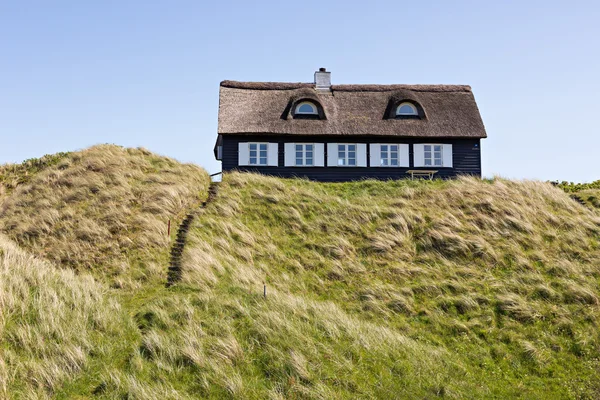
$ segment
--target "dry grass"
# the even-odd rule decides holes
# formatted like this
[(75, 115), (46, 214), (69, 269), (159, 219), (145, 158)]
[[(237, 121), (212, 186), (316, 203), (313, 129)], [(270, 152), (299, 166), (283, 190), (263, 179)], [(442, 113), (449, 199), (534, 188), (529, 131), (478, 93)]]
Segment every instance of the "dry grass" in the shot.
[(50, 157), (53, 161), (34, 168), (28, 165), (3, 167), (6, 197), (0, 206), (0, 230), (27, 249), (58, 264), (80, 270), (99, 270), (97, 276), (109, 277), (115, 286), (124, 285), (128, 280), (143, 281), (162, 274), (170, 241), (167, 235), (167, 221), (172, 218), (174, 229), (186, 210), (204, 198), (209, 180), (206, 172), (196, 166), (181, 164), (171, 159), (155, 155), (143, 149), (127, 149), (110, 145), (100, 145), (75, 153), (63, 154), (59, 157)]
[[(60, 353), (46, 342), (31, 339), (44, 351), (79, 362), (55, 382), (67, 381), (55, 391), (57, 398), (85, 397), (147, 399), (229, 398), (268, 399), (475, 398), (598, 398), (600, 394), (600, 302), (600, 214), (575, 202), (560, 190), (545, 183), (466, 179), (444, 182), (415, 181), (326, 184), (237, 173), (225, 175), (218, 196), (195, 220), (184, 256), (183, 281), (169, 289), (138, 277), (134, 290), (113, 289), (99, 299), (99, 315), (112, 307), (105, 296), (119, 296), (123, 329), (111, 348), (103, 332), (86, 337), (91, 325), (78, 327), (82, 339), (81, 350)], [(9, 216), (37, 220), (32, 232), (46, 224), (52, 228), (20, 243), (45, 255), (39, 242), (54, 243), (64, 251), (55, 227), (68, 214), (91, 218), (83, 224), (66, 225), (66, 236), (79, 243), (145, 242), (145, 248), (113, 254), (87, 265), (100, 246), (81, 249), (88, 255), (78, 269), (93, 268), (96, 272), (133, 271), (151, 275), (152, 267), (138, 265), (161, 259), (146, 248), (164, 248), (139, 230), (132, 237), (128, 227), (135, 219), (146, 230), (166, 215), (162, 210), (184, 209), (206, 185), (192, 176), (198, 189), (172, 189), (164, 164), (123, 184), (91, 208), (78, 188), (103, 193), (105, 173), (90, 174), (67, 189), (43, 175), (90, 163), (85, 156), (62, 170), (55, 164), (6, 192)], [(122, 204), (132, 218), (113, 233), (114, 224), (104, 224), (105, 215), (120, 215), (116, 198), (129, 196), (132, 190), (151, 202)], [(69, 199), (63, 209), (51, 199), (43, 219), (33, 215), (33, 205), (44, 204), (45, 183)], [(13, 375), (15, 362), (28, 358), (17, 354), (0, 362), (0, 374)], [(33, 388), (46, 396), (53, 389), (20, 378), (13, 382)], [(26, 317), (17, 339), (41, 325)], [(90, 355), (86, 343), (98, 344), (101, 355)], [(131, 170), (130, 160), (113, 171)], [(145, 159), (156, 157), (120, 149)], [(15, 212), (21, 201), (28, 213)], [(29, 303), (36, 298), (30, 294), (21, 296)], [(24, 228), (15, 237), (27, 238)]]
[[(228, 299), (236, 289), (259, 296), (265, 281), (272, 296), (263, 312), (246, 303), (226, 313), (259, 322), (260, 328), (250, 328), (240, 345), (244, 353), (253, 352), (255, 340), (261, 347), (254, 357), (270, 357), (278, 372), (263, 369), (263, 378), (276, 385), (269, 394), (273, 397), (355, 397), (390, 394), (395, 386), (391, 380), (381, 380), (381, 392), (363, 387), (350, 377), (344, 389), (332, 391), (323, 374), (311, 375), (311, 362), (335, 376), (347, 376), (338, 351), (328, 340), (337, 341), (346, 334), (346, 345), (352, 347), (355, 339), (385, 365), (389, 357), (418, 357), (398, 354), (401, 348), (415, 349), (424, 341), (426, 347), (415, 351), (420, 359), (433, 359), (429, 352), (442, 351), (446, 361), (467, 374), (460, 386), (451, 372), (424, 361), (424, 366), (410, 366), (423, 372), (424, 387), (412, 387), (414, 396), (442, 395), (459, 398), (464, 394), (541, 397), (548, 396), (596, 396), (599, 385), (577, 383), (598, 381), (599, 338), (595, 330), (600, 321), (598, 305), (600, 270), (600, 214), (579, 205), (558, 189), (542, 182), (484, 181), (466, 178), (448, 182), (360, 182), (345, 184), (321, 184), (298, 180), (284, 180), (248, 174), (225, 175), (218, 199), (196, 223), (194, 242), (186, 251), (184, 285)], [(287, 295), (316, 307), (304, 317), (298, 304), (278, 312)], [(303, 319), (323, 328), (326, 336), (307, 331), (295, 338), (293, 331), (301, 328)], [(383, 335), (368, 343), (368, 332), (402, 333), (400, 342), (387, 341)], [(364, 370), (353, 364), (364, 382), (383, 370), (374, 363)], [(495, 382), (492, 378), (499, 370), (508, 382), (519, 382), (520, 390), (512, 391), (506, 383)], [(253, 386), (256, 375), (242, 373), (242, 387)], [(353, 322), (328, 322), (331, 315), (342, 315)], [(268, 394), (249, 389), (241, 390), (254, 399)], [(560, 384), (546, 382), (553, 373), (563, 377)], [(362, 321), (369, 321), (369, 329), (361, 330)], [(322, 343), (319, 351), (310, 349), (317, 343)], [(307, 389), (306, 377), (314, 377)], [(279, 343), (270, 342), (279, 334)]]
[[(193, 394), (202, 398), (264, 398), (276, 392), (284, 398), (341, 398), (354, 395), (359, 397), (378, 392), (380, 398), (389, 398), (401, 387), (408, 387), (407, 392), (418, 396), (428, 392), (431, 381), (410, 386), (422, 374), (430, 374), (439, 383), (450, 380), (449, 375), (459, 376), (462, 372), (458, 364), (452, 373), (448, 367), (453, 358), (444, 351), (417, 342), (394, 330), (364, 321), (345, 312), (331, 302), (314, 301), (272, 290), (266, 301), (256, 294), (238, 292), (233, 297), (219, 291), (204, 294), (181, 296), (176, 293), (147, 305), (138, 316), (144, 331), (144, 342), (138, 371), (133, 371), (134, 375), (153, 366), (164, 373), (170, 383), (190, 380), (189, 385), (195, 390), (176, 392), (181, 397)], [(395, 377), (397, 383), (377, 389), (373, 389), (379, 378), (392, 379), (394, 369), (403, 373)], [(379, 363), (377, 372), (369, 370)], [(378, 369), (384, 366), (390, 369), (384, 372)], [(332, 386), (339, 386), (337, 393)], [(253, 372), (259, 374), (251, 378)]]
[(87, 363), (91, 352), (102, 352), (103, 348), (98, 346), (98, 335), (114, 334), (119, 327), (120, 309), (117, 303), (105, 297), (104, 288), (87, 275), (76, 275), (71, 271), (59, 271), (53, 266), (20, 250), (4, 236), (0, 236), (0, 398), (47, 398), (67, 379), (78, 373)]

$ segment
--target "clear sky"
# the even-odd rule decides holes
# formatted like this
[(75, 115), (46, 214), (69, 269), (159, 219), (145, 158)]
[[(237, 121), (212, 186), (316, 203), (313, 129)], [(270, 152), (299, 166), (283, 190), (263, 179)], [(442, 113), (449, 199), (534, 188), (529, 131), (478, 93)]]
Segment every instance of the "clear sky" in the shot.
[(552, 180), (588, 181), (600, 179), (600, 1), (312, 1), (218, 1), (150, 0), (60, 1), (0, 0), (0, 163), (20, 161), (48, 153), (80, 149), (100, 142), (143, 147), (177, 159), (198, 163), (214, 173), (221, 169), (211, 153), (216, 137), (219, 84), (220, 80), (312, 82), (314, 70), (322, 66), (331, 71), (333, 84), (368, 83), (394, 83), (471, 84), (489, 136), (482, 144), (483, 175)]

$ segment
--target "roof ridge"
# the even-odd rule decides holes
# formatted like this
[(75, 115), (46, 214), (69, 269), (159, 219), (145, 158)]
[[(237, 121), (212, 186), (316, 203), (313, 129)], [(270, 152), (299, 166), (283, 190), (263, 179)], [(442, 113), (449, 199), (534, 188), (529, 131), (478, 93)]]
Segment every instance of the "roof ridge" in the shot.
[[(332, 85), (331, 88), (334, 91), (357, 92), (379, 92), (401, 90), (408, 90), (420, 92), (471, 92), (471, 86), (467, 85), (428, 84), (342, 84), (340, 85)], [(225, 80), (219, 83), (221, 87), (254, 90), (291, 90), (303, 88), (315, 88), (314, 83), (290, 82), (245, 82), (239, 81)]]
[(352, 92), (377, 92), (401, 90), (408, 90), (422, 92), (471, 92), (471, 86), (467, 85), (432, 84), (344, 84), (340, 85), (332, 85), (332, 90)]
[(314, 88), (314, 83), (305, 83), (299, 82), (295, 83), (289, 82), (248, 82), (228, 80), (225, 80), (219, 83), (221, 87), (234, 88), (246, 89), (255, 90), (290, 90), (302, 88)]

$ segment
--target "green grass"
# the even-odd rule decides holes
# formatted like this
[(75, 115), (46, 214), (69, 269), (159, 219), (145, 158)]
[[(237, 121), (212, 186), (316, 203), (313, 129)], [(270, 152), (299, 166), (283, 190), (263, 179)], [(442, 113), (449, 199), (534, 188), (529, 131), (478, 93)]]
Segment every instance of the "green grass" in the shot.
[[(157, 297), (138, 313), (142, 334), (138, 371), (152, 371), (149, 376), (133, 375), (149, 383), (147, 395), (159, 396), (173, 389), (172, 397), (235, 398), (556, 398), (596, 398), (600, 394), (598, 317), (600, 216), (570, 200), (562, 191), (540, 182), (482, 181), (471, 179), (447, 182), (360, 182), (340, 184), (323, 184), (239, 174), (226, 175), (217, 199), (197, 221), (186, 254), (183, 282), (166, 297)], [(126, 393), (128, 389), (113, 382), (114, 393)], [(267, 285), (267, 298), (262, 298), (263, 282)]]
[(580, 199), (587, 205), (592, 208), (600, 209), (600, 189), (587, 189), (579, 191), (574, 194)]
[[(0, 374), (10, 376), (18, 362), (25, 359), (32, 368), (4, 384), (4, 394), (17, 398), (28, 389), (39, 397), (159, 399), (230, 398), (240, 399), (585, 398), (600, 397), (600, 214), (573, 201), (568, 194), (546, 183), (493, 180), (362, 182), (329, 184), (234, 173), (225, 175), (217, 197), (195, 220), (184, 255), (182, 282), (168, 289), (164, 287), (168, 242), (149, 245), (150, 251), (113, 253), (105, 259), (95, 259), (107, 240), (94, 241), (80, 238), (76, 245), (86, 250), (71, 263), (48, 255), (35, 240), (24, 240), (25, 232), (11, 227), (4, 231), (22, 247), (55, 263), (42, 262), (47, 274), (64, 274), (53, 267), (78, 270), (61, 281), (11, 277), (21, 288), (19, 313), (0, 301), (2, 315), (10, 315), (0, 338)], [(134, 190), (140, 197), (160, 190), (162, 194), (150, 203), (176, 202), (178, 216), (197, 205), (206, 195), (207, 180), (174, 162), (136, 149), (109, 149), (125, 159), (99, 174), (105, 176), (134, 167), (141, 171), (104, 188), (116, 197)], [(42, 222), (33, 212), (45, 182), (58, 167), (58, 163), (40, 171), (12, 191), (1, 206), (0, 220), (16, 214)], [(53, 324), (60, 347), (39, 340), (23, 355), (16, 348), (14, 327), (41, 335), (46, 324), (28, 316), (50, 307), (62, 310)], [(105, 215), (115, 204), (89, 206), (89, 196), (65, 200), (66, 190), (59, 195), (68, 206), (51, 208), (80, 217)], [(43, 365), (61, 365), (69, 349), (80, 347), (74, 368), (53, 370), (51, 385), (44, 384)], [(37, 287), (63, 294), (54, 301), (34, 302)], [(51, 229), (41, 241), (61, 248), (61, 231)], [(83, 291), (97, 293), (93, 306), (70, 294)], [(39, 268), (37, 262), (17, 263), (22, 277)], [(170, 179), (155, 181), (165, 176), (177, 176), (176, 191), (164, 190)], [(145, 216), (163, 223), (163, 206)], [(144, 238), (154, 225), (143, 224), (134, 237)], [(137, 202), (122, 202), (130, 214), (141, 210)], [(4, 274), (10, 276), (14, 262), (5, 262)], [(86, 182), (99, 178), (79, 169)], [(86, 321), (94, 314), (102, 329)], [(73, 165), (88, 164), (85, 153)], [(114, 260), (124, 263), (115, 276)], [(68, 326), (68, 319), (77, 319), (78, 325)], [(23, 210), (16, 212), (19, 204), (29, 205)], [(111, 238), (118, 244), (120, 233)]]
[(77, 275), (72, 271), (58, 269), (54, 266), (19, 249), (4, 236), (0, 236), (0, 398), (43, 398), (60, 388), (61, 384), (81, 371), (94, 355), (98, 358), (109, 349), (108, 343), (119, 341), (124, 328), (123, 323), (127, 318), (118, 302), (106, 294), (106, 288), (87, 274)]
[(558, 188), (559, 187), (568, 193), (579, 192), (584, 190), (593, 189), (600, 189), (600, 180), (588, 183), (577, 183), (569, 182), (565, 181), (558, 183)]
[(588, 206), (592, 208), (600, 209), (600, 180), (588, 183), (577, 183), (561, 182), (558, 186), (566, 192), (571, 194), (571, 195), (584, 203)]
[[(137, 349), (141, 335), (132, 315), (144, 300), (159, 292), (166, 277), (170, 244), (179, 221), (188, 210), (195, 207), (205, 199), (209, 180), (206, 172), (198, 167), (153, 154), (143, 149), (128, 149), (104, 144), (79, 152), (50, 155), (18, 165), (0, 166), (0, 230), (37, 257), (24, 252), (0, 235), (0, 259), (3, 263), (0, 301), (0, 397), (29, 398), (44, 398), (72, 387), (97, 388), (100, 375), (107, 365), (125, 369), (131, 353)], [(167, 222), (171, 218), (173, 227), (170, 239), (167, 235)]]

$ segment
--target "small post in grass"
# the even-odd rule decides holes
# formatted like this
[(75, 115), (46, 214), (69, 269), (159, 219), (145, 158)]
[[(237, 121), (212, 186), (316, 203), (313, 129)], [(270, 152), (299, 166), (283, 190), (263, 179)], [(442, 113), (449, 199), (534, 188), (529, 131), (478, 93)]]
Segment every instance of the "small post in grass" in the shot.
[(171, 221), (169, 218), (168, 223), (168, 236), (170, 236), (171, 226)]
[(266, 298), (266, 283), (263, 282), (263, 297)]

